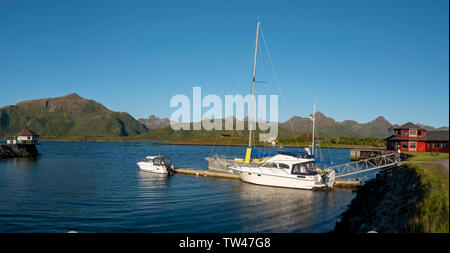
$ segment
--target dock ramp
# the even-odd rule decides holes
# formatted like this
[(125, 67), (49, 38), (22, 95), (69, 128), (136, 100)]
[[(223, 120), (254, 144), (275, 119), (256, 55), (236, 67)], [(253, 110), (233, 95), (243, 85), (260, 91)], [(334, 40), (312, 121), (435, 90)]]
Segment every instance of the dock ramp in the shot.
[(392, 153), (386, 154), (379, 156), (366, 159), (358, 161), (327, 167), (329, 169), (335, 170), (336, 174), (336, 178), (339, 178), (360, 173), (366, 172), (379, 169), (385, 168), (396, 165), (400, 162), (400, 153)]

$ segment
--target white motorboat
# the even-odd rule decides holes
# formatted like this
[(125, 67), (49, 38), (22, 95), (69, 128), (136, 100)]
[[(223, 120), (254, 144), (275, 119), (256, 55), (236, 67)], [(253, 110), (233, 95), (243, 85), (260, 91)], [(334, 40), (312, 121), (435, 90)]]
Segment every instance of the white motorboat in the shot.
[(162, 174), (169, 174), (169, 175), (174, 173), (174, 167), (172, 164), (170, 157), (166, 156), (147, 156), (144, 160), (137, 163), (137, 164), (142, 171), (144, 171)]
[(335, 180), (335, 171), (322, 171), (316, 167), (314, 157), (308, 154), (303, 153), (295, 154), (284, 152), (279, 152), (279, 154), (269, 158), (262, 164), (231, 163), (231, 166), (235, 174), (239, 175), (241, 179), (245, 182), (261, 185), (300, 189), (329, 188), (333, 187)]

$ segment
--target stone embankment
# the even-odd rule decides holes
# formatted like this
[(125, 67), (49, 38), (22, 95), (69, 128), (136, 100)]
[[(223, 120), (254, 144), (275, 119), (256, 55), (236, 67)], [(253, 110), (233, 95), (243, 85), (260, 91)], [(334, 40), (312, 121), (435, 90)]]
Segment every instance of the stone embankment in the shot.
[(333, 232), (350, 233), (366, 233), (372, 231), (387, 233), (394, 233), (408, 231), (409, 220), (417, 213), (417, 205), (423, 196), (424, 191), (421, 186), (420, 179), (414, 170), (409, 169), (403, 166), (397, 166), (378, 173), (375, 179), (369, 181), (359, 188), (356, 197), (352, 201), (348, 209), (342, 214), (341, 221), (337, 222)]
[(23, 157), (35, 157), (40, 155), (35, 145), (33, 144), (0, 144), (0, 158), (4, 158)]

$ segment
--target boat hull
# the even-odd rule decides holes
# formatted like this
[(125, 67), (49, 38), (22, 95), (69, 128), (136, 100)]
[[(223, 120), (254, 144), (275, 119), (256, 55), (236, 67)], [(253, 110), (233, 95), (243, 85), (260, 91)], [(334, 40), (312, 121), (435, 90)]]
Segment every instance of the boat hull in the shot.
[(241, 179), (245, 182), (259, 185), (279, 187), (286, 188), (305, 189), (310, 190), (316, 188), (323, 188), (327, 186), (321, 183), (317, 183), (315, 177), (307, 178), (287, 177), (281, 176), (264, 174), (252, 172), (239, 171), (235, 171), (235, 174), (239, 175)]
[(140, 170), (148, 172), (156, 173), (161, 174), (169, 174), (169, 173), (166, 167), (162, 166), (156, 166), (151, 163), (142, 162), (138, 162), (137, 165), (139, 166)]

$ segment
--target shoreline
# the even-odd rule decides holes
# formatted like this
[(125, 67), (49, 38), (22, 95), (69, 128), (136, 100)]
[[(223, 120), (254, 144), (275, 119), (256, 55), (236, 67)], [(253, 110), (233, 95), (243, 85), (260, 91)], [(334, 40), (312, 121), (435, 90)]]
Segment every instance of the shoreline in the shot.
[(5, 159), (19, 157), (36, 157), (40, 155), (35, 145), (36, 144), (0, 144), (0, 159)]
[[(323, 145), (325, 146), (320, 146), (320, 148), (339, 149), (361, 149), (378, 151), (379, 150), (386, 150), (385, 148), (362, 146), (354, 145), (356, 146), (331, 146)], [(249, 145), (241, 144), (231, 144), (227, 145), (223, 144), (207, 144), (187, 143), (167, 143), (161, 142), (157, 144), (166, 145), (176, 145), (197, 146), (233, 146), (246, 147)], [(281, 147), (286, 148), (305, 148), (310, 146), (304, 145), (298, 145), (300, 146), (292, 145), (284, 145)], [(255, 147), (265, 147), (267, 146), (261, 145), (252, 145)]]
[[(230, 146), (245, 147), (249, 146), (245, 144), (222, 144), (200, 143), (184, 143), (170, 142), (166, 142), (155, 140), (135, 140), (113, 139), (89, 139), (85, 140), (73, 139), (41, 139), (42, 142), (120, 142), (127, 143), (152, 142), (156, 145), (169, 145), (192, 146)], [(319, 148), (340, 149), (360, 149), (378, 151), (383, 151), (387, 149), (385, 148), (375, 147), (371, 146), (355, 145), (330, 146), (325, 144)], [(283, 145), (283, 148), (303, 148), (310, 147), (307, 145), (298, 145), (300, 146), (292, 145)], [(254, 147), (269, 147), (263, 145), (255, 144)], [(0, 140), (1, 141), (7, 141), (5, 140)]]

